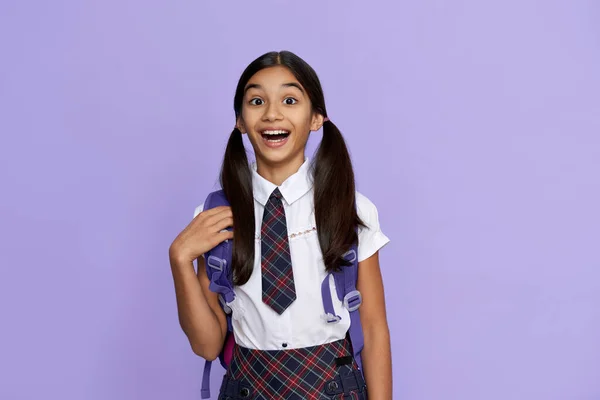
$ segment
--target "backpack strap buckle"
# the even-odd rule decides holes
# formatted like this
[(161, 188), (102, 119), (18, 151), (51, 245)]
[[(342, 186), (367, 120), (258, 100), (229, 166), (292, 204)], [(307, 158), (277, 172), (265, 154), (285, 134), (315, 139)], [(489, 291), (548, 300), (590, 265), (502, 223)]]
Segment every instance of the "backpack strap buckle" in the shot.
[(349, 312), (352, 312), (356, 310), (361, 306), (362, 302), (362, 298), (361, 293), (357, 290), (355, 290), (348, 293), (344, 296), (343, 302), (344, 306), (348, 309)]
[(212, 255), (210, 255), (207, 260), (207, 265), (212, 268), (219, 271), (223, 271), (227, 263), (225, 259), (222, 259)]
[[(351, 250), (345, 253), (344, 252), (343, 258), (347, 261), (351, 263), (354, 263), (357, 258), (357, 254), (355, 250), (353, 249), (351, 249)], [(347, 257), (349, 256), (353, 257), (350, 259)]]

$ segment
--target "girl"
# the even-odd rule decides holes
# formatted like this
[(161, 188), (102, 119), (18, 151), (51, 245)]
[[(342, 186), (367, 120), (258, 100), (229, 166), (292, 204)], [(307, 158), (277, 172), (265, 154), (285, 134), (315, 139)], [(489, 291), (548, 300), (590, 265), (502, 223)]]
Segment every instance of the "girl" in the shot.
[[(208, 360), (216, 359), (223, 348), (228, 328), (226, 317), (217, 295), (210, 290), (203, 255), (225, 240), (233, 239), (232, 269), (235, 300), (227, 304), (231, 310), (235, 342), (232, 360), (223, 379), (219, 399), (367, 399), (366, 386), (371, 400), (387, 400), (392, 398), (391, 354), (378, 252), (389, 240), (380, 230), (377, 209), (373, 203), (355, 190), (354, 175), (349, 154), (341, 133), (327, 115), (321, 84), (314, 70), (295, 54), (285, 51), (267, 53), (250, 64), (240, 78), (234, 98), (236, 125), (227, 144), (220, 177), (224, 193), (230, 205), (203, 210), (203, 204), (197, 208), (192, 221), (174, 240), (169, 249), (180, 324), (196, 354)], [(348, 264), (343, 257), (356, 242), (359, 266), (356, 287), (362, 297), (359, 313), (364, 337), (361, 371), (354, 356), (348, 333), (350, 324), (349, 311), (336, 296), (331, 296), (339, 320), (329, 324), (323, 314), (326, 276)], [(322, 127), (323, 137), (312, 163), (305, 155), (305, 149), (310, 133)], [(257, 159), (252, 165), (248, 163), (242, 137), (247, 134)], [(331, 278), (328, 290), (335, 292), (335, 282)], [(197, 276), (194, 270), (193, 259), (198, 259)]]

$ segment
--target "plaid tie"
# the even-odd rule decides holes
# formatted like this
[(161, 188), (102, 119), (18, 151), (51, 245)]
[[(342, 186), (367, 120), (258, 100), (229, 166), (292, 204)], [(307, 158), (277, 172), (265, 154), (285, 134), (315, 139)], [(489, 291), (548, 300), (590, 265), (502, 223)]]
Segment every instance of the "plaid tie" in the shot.
[(279, 314), (283, 313), (296, 298), (286, 222), (286, 218), (280, 192), (277, 187), (271, 195), (265, 207), (261, 232), (261, 256), (262, 278), (262, 300)]

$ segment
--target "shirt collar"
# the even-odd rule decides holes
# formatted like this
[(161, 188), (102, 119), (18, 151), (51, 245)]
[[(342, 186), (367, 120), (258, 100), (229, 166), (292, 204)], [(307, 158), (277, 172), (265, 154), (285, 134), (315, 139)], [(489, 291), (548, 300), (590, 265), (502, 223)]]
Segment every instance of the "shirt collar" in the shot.
[[(307, 193), (313, 186), (312, 178), (310, 173), (310, 161), (307, 156), (304, 162), (300, 167), (297, 172), (288, 177), (279, 187), (281, 194), (288, 205), (293, 203)], [(253, 197), (260, 203), (265, 206), (271, 194), (278, 186), (274, 184), (258, 174), (256, 162), (252, 162), (252, 173)]]

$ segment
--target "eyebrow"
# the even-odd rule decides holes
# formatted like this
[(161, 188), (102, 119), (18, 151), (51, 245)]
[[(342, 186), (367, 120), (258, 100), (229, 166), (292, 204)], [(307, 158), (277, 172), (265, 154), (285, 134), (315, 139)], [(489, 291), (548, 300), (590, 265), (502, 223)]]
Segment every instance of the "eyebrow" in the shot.
[[(287, 88), (288, 87), (295, 87), (299, 90), (304, 94), (304, 90), (302, 88), (299, 84), (294, 82), (289, 82), (291, 83), (285, 83), (280, 86)], [(251, 89), (262, 89), (262, 86), (258, 84), (249, 84), (244, 88), (244, 93)]]

